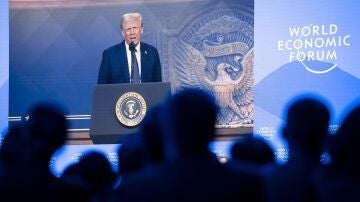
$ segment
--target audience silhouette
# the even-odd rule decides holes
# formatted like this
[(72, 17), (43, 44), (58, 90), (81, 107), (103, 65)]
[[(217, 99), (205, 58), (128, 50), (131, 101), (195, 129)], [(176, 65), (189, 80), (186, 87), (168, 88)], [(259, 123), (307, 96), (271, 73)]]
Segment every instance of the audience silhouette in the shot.
[(161, 109), (164, 105), (160, 104), (159, 105), (151, 109), (148, 114), (145, 118), (140, 128), (140, 137), (143, 142), (143, 148), (145, 161), (147, 166), (149, 166), (163, 163), (164, 159), (164, 136), (163, 131), (161, 125), (160, 117)]
[(277, 168), (274, 172), (269, 174), (267, 182), (268, 196), (268, 201), (311, 201), (315, 200), (314, 191), (313, 175), (321, 171), (320, 157), (323, 147), (323, 142), (327, 134), (330, 115), (328, 108), (320, 99), (308, 96), (303, 96), (297, 98), (295, 102), (291, 104), (287, 111), (286, 122), (282, 130), (282, 135), (288, 143), (289, 151), (289, 158), (286, 164)]
[[(28, 114), (30, 118), (23, 122), (18, 126), (10, 131), (7, 137), (9, 141), (4, 141), (3, 149), (9, 148), (14, 150), (14, 157), (18, 158), (13, 160), (19, 161), (15, 165), (14, 169), (8, 172), (1, 181), (0, 195), (2, 201), (24, 201), (30, 199), (34, 201), (54, 201), (66, 199), (65, 188), (55, 176), (53, 176), (49, 169), (49, 163), (54, 152), (65, 143), (67, 124), (64, 115), (65, 113), (56, 105), (48, 103), (39, 103), (31, 108)], [(19, 146), (8, 145), (10, 144), (19, 144)]]
[(25, 166), (24, 162), (26, 161), (26, 154), (28, 151), (27, 147), (27, 143), (24, 139), (22, 132), (23, 128), (22, 125), (16, 125), (10, 129), (3, 140), (0, 150), (0, 177), (2, 176), (6, 176), (10, 174), (20, 171), (16, 169), (19, 169), (23, 167), (21, 166)]
[(253, 137), (252, 133), (250, 136), (245, 137), (236, 142), (232, 145), (231, 152), (231, 156), (233, 160), (250, 162), (256, 164), (262, 164), (273, 163), (275, 159), (274, 153), (271, 148), (264, 140), (257, 138)]
[(360, 149), (359, 145), (360, 139), (360, 106), (355, 106), (345, 118), (336, 134), (330, 138), (330, 147), (331, 163), (323, 174), (318, 179), (317, 189), (318, 201), (360, 201), (360, 196), (358, 192), (360, 189)]
[(249, 172), (260, 175), (265, 175), (273, 169), (275, 165), (275, 156), (273, 151), (269, 145), (262, 139), (253, 136), (253, 134), (243, 134), (241, 138), (232, 145), (231, 150), (231, 158), (225, 165), (229, 168), (235, 170), (242, 170), (246, 172)]
[[(64, 143), (66, 139), (67, 124), (64, 111), (57, 105), (49, 103), (38, 103), (29, 110), (29, 119), (9, 129), (0, 148), (0, 201), (7, 201), (143, 201), (360, 201), (358, 191), (360, 187), (360, 147), (356, 144), (360, 143), (360, 106), (354, 107), (345, 118), (336, 134), (328, 137), (328, 126), (330, 118), (329, 109), (322, 99), (309, 95), (296, 98), (286, 110), (286, 118), (282, 130), (282, 136), (287, 141), (289, 150), (289, 160), (283, 165), (275, 164), (273, 151), (263, 139), (254, 138), (252, 133), (236, 141), (231, 148), (232, 159), (224, 165), (220, 163), (215, 154), (209, 150), (209, 145), (214, 139), (214, 126), (218, 111), (214, 97), (202, 90), (184, 88), (163, 102), (149, 111), (137, 133), (128, 135), (118, 150), (119, 164), (118, 175), (114, 173), (108, 160), (102, 153), (94, 152), (87, 153), (76, 163), (68, 167), (60, 178), (53, 176), (49, 168), (52, 156)], [(325, 165), (320, 164), (320, 156), (324, 150), (323, 146), (326, 138), (329, 138), (329, 152), (331, 156), (331, 164)], [(121, 180), (119, 184), (114, 183), (119, 176)]]
[(138, 133), (134, 133), (136, 134), (131, 134), (124, 139), (121, 145), (118, 150), (118, 157), (119, 161), (118, 168), (119, 174), (121, 178), (121, 181), (124, 181), (127, 176), (132, 173), (137, 172), (145, 167), (145, 160), (144, 153), (142, 147), (143, 147), (143, 143)]
[(213, 140), (214, 134), (214, 126), (217, 113), (217, 107), (213, 98), (208, 94), (202, 91), (195, 89), (184, 89), (176, 94), (167, 101), (159, 114), (159, 118), (163, 121), (162, 126), (165, 156), (165, 161), (162, 165), (152, 169), (146, 169), (130, 178), (120, 186), (119, 190), (112, 196), (110, 201), (237, 201), (246, 200), (259, 201), (263, 200), (261, 179), (257, 176), (241, 172), (234, 172), (227, 169), (221, 164), (217, 160), (208, 148), (208, 144)]
[(101, 201), (112, 191), (114, 182), (116, 181), (116, 176), (112, 169), (110, 164), (107, 158), (101, 153), (94, 151), (90, 151), (80, 158), (79, 162), (68, 167), (65, 171), (60, 178), (65, 183), (77, 189), (78, 195), (82, 194), (85, 199), (93, 202), (97, 201)]

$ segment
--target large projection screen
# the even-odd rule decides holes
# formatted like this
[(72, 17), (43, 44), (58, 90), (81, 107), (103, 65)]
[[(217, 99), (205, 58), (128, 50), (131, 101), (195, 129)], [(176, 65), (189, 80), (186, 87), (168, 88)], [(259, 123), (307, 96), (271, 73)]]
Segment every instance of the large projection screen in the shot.
[(330, 132), (334, 132), (338, 128), (342, 118), (351, 105), (360, 97), (360, 70), (359, 66), (360, 42), (359, 36), (360, 32), (358, 19), (360, 15), (358, 11), (360, 2), (353, 0), (338, 1), (334, 0), (326, 1), (255, 1), (255, 127), (254, 131), (273, 144), (279, 159), (286, 160), (287, 156), (287, 148), (281, 137), (281, 127), (283, 123), (283, 116), (286, 105), (296, 96), (303, 94), (315, 94), (327, 100), (331, 108), (332, 116)]

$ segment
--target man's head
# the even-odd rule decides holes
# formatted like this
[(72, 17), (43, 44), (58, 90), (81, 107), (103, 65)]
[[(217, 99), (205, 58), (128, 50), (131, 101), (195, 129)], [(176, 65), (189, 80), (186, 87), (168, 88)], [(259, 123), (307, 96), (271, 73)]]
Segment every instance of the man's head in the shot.
[(305, 96), (298, 99), (289, 106), (287, 113), (287, 117), (285, 126), (283, 129), (283, 134), (284, 138), (288, 141), (290, 149), (295, 149), (310, 152), (315, 155), (319, 155), (322, 149), (322, 144), (327, 134), (329, 121), (330, 117), (330, 113), (327, 105), (323, 101), (315, 97)]
[(204, 91), (197, 89), (186, 89), (186, 88), (173, 95), (168, 101), (164, 109), (167, 110), (164, 115), (165, 121), (164, 126), (166, 134), (165, 135), (170, 143), (165, 146), (175, 145), (177, 152), (187, 155), (193, 156), (197, 154), (203, 154), (208, 151), (208, 144), (213, 140), (215, 127), (214, 127), (217, 114), (217, 105), (213, 96)]
[(142, 17), (140, 13), (126, 13), (128, 14), (124, 14), (121, 18), (121, 23), (120, 21), (122, 33), (125, 40), (127, 44), (129, 44), (133, 41), (136, 45), (140, 42), (141, 38), (142, 33), (143, 35), (143, 30)]
[(65, 114), (64, 110), (57, 105), (52, 103), (38, 103), (32, 107), (28, 113), (29, 119), (24, 123), (25, 129), (28, 135), (27, 136), (32, 143), (31, 144), (35, 157), (36, 158), (43, 160), (48, 163), (48, 162), (55, 151), (64, 144), (67, 136), (67, 122), (65, 118)]

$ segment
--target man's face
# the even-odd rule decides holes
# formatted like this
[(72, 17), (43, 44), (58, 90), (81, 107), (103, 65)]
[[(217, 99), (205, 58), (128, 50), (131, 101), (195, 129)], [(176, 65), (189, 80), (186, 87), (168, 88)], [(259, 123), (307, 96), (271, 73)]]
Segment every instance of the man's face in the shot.
[(132, 18), (130, 19), (124, 20), (122, 26), (122, 33), (127, 44), (129, 44), (133, 41), (136, 45), (140, 42), (142, 33), (143, 33), (143, 28), (141, 25), (140, 20)]

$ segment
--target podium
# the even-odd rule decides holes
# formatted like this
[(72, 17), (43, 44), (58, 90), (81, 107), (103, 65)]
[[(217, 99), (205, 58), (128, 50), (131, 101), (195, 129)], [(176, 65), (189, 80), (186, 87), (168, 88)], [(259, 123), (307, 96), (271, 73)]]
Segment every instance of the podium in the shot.
[[(121, 114), (124, 110), (125, 114), (130, 109), (131, 113), (141, 116), (141, 115), (146, 116), (146, 111), (148, 111), (154, 106), (158, 104), (171, 94), (170, 83), (164, 82), (155, 82), (151, 83), (139, 83), (109, 84), (100, 84), (95, 86), (93, 92), (93, 102), (91, 119), (90, 130), (90, 136), (94, 144), (115, 144), (120, 142), (122, 138), (129, 134), (134, 133), (137, 131), (139, 125), (132, 126), (136, 119), (128, 121), (127, 119), (123, 120)], [(130, 100), (128, 105), (128, 109), (120, 103), (133, 95), (135, 95), (135, 99), (139, 98), (140, 102), (138, 104)], [(136, 105), (140, 106), (141, 109), (133, 110)], [(137, 114), (133, 111), (140, 112)]]

